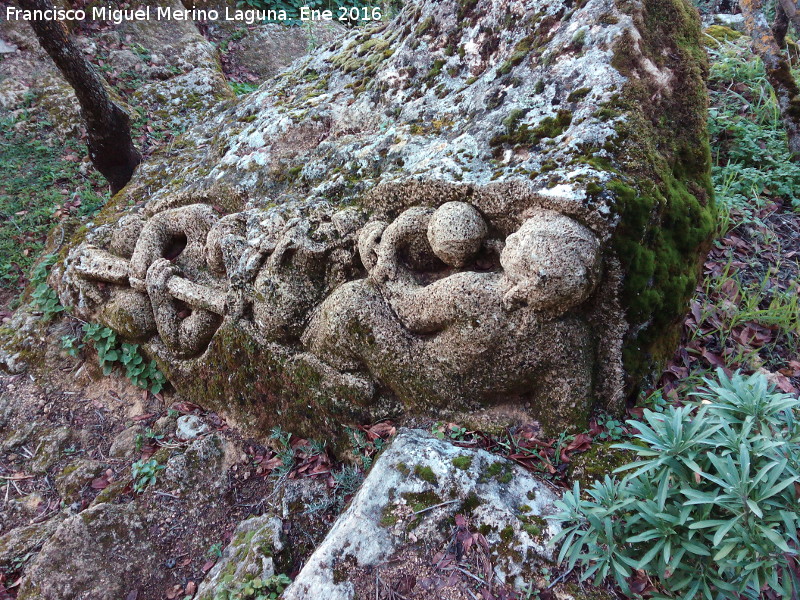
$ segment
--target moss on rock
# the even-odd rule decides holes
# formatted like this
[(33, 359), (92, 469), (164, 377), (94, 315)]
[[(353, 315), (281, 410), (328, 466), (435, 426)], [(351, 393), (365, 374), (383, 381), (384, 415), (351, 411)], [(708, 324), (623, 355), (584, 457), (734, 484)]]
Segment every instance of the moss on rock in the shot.
[(568, 470), (569, 476), (574, 480), (579, 481), (584, 490), (596, 481), (601, 480), (607, 475), (613, 475), (614, 470), (634, 460), (635, 456), (632, 451), (613, 449), (613, 442), (599, 443), (595, 442), (588, 451), (573, 455)]
[[(612, 242), (625, 273), (622, 298), (631, 325), (624, 340), (623, 361), (628, 374), (627, 385), (629, 394), (634, 393), (642, 379), (665, 362), (675, 349), (681, 321), (699, 276), (699, 270), (714, 231), (716, 214), (710, 172), (710, 150), (705, 120), (707, 59), (700, 40), (699, 20), (695, 9), (683, 0), (648, 0), (641, 5), (630, 3), (623, 5), (636, 24), (643, 38), (636, 42), (628, 32), (615, 44), (612, 65), (629, 78), (616, 106), (629, 116), (617, 125), (616, 154), (621, 164), (620, 172), (605, 184), (605, 189), (615, 197), (614, 209), (620, 220)], [(670, 76), (666, 80), (648, 72), (653, 67)], [(666, 41), (670, 52), (662, 51)]]
[(740, 32), (723, 25), (712, 25), (703, 30), (704, 36), (703, 42), (707, 46), (713, 48), (717, 48), (724, 42), (735, 41), (743, 37), (745, 35)]

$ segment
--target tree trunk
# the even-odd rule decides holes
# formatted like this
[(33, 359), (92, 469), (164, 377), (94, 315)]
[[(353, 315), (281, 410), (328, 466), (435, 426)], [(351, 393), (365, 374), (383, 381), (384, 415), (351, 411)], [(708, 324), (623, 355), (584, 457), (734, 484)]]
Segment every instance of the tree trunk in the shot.
[(775, 6), (775, 12), (776, 10), (775, 18), (772, 25), (772, 31), (778, 46), (782, 49), (786, 47), (786, 40), (785, 40), (789, 24), (789, 19), (779, 0)]
[[(800, 89), (792, 75), (788, 61), (780, 49), (766, 18), (763, 8), (763, 0), (740, 0), (740, 5), (745, 21), (745, 26), (752, 40), (753, 51), (761, 58), (765, 66), (767, 78), (775, 93), (784, 126), (787, 132), (789, 149), (795, 161), (800, 161)], [(787, 16), (791, 19), (792, 15), (787, 12)]]
[[(127, 184), (142, 158), (132, 141), (129, 115), (111, 100), (101, 78), (68, 35), (63, 24), (55, 20), (32, 20), (30, 23), (41, 45), (55, 63), (76, 94), (87, 130), (89, 155), (95, 167), (109, 182), (114, 194)], [(53, 10), (52, 0), (18, 0), (22, 10)]]
[(796, 33), (800, 33), (800, 0), (778, 0), (776, 3), (776, 11), (779, 5), (789, 22), (790, 22), (794, 25)]

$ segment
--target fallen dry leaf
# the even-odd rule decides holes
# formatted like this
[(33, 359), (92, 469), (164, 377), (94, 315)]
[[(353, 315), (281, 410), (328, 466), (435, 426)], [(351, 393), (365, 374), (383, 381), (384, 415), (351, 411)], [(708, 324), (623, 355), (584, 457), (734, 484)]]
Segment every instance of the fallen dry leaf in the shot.
[(581, 433), (576, 435), (574, 440), (566, 447), (566, 452), (584, 452), (590, 449), (592, 442), (592, 438), (587, 434)]
[(211, 559), (207, 561), (206, 561), (201, 568), (201, 570), (205, 573), (206, 573), (212, 569), (216, 563), (216, 559)]

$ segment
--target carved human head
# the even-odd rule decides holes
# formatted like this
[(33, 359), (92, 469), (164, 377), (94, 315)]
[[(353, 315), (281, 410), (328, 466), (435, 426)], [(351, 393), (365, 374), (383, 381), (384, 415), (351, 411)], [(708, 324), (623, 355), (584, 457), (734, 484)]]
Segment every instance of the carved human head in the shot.
[(593, 290), (598, 277), (599, 261), (599, 243), (593, 232), (573, 219), (557, 212), (546, 210), (540, 210), (522, 224), (518, 231), (509, 235), (500, 259), (510, 286), (504, 298), (504, 302), (507, 308), (523, 305), (538, 309), (553, 309), (564, 312), (586, 300)]

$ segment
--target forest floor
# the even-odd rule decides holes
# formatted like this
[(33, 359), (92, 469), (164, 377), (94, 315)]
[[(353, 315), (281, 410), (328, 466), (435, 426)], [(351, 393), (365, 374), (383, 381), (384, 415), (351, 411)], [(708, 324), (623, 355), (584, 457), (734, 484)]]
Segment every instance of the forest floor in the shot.
[[(282, 508), (294, 560), (285, 570), (292, 577), (327, 531), (368, 470), (373, 459), (395, 431), (392, 423), (368, 424), (350, 431), (354, 451), (347, 464), (335, 461), (322, 440), (300, 440), (278, 429), (263, 441), (243, 437), (224, 418), (166, 392), (155, 394), (134, 387), (119, 372), (103, 378), (93, 346), (84, 338), (80, 323), (67, 315), (47, 334), (63, 343), (45, 355), (54, 377), (39, 380), (27, 374), (0, 377), (2, 441), (0, 460), (0, 536), (20, 526), (43, 523), (69, 504), (79, 511), (105, 500), (121, 504), (135, 502), (150, 516), (158, 542), (147, 557), (128, 557), (147, 564), (148, 579), (125, 600), (175, 599), (190, 595), (220, 555), (241, 519), (265, 512), (267, 502)], [(784, 393), (800, 394), (800, 165), (790, 162), (774, 99), (759, 61), (753, 59), (744, 37), (708, 49), (712, 60), (710, 121), (715, 184), (720, 215), (719, 230), (684, 325), (682, 344), (659, 381), (628, 412), (639, 417), (644, 406), (679, 402), (717, 370), (761, 372)], [(52, 117), (45, 93), (30, 87), (21, 108), (0, 108), (0, 321), (8, 323), (48, 235), (64, 219), (88, 219), (109, 198), (103, 182), (90, 167), (79, 128), (68, 136)], [(565, 488), (571, 485), (576, 459), (595, 445), (621, 440), (629, 433), (625, 423), (599, 412), (586, 433), (532, 443), (529, 428), (494, 437), (449, 423), (426, 423), (421, 425), (457, 443), (501, 453)], [(187, 485), (164, 477), (138, 494), (137, 473), (153, 459), (161, 467), (168, 456), (195, 446), (175, 434), (178, 416), (197, 415), (224, 443), (217, 470)], [(260, 81), (234, 51), (251, 30), (205, 33), (222, 53), (222, 64), (235, 94), (252, 92)], [(169, 143), (181, 128), (154, 126), (143, 115), (135, 121), (136, 140), (146, 155)], [(0, 599), (15, 597), (15, 585), (31, 554), (7, 558), (0, 568)], [(129, 97), (141, 81), (137, 73), (106, 70), (99, 57), (96, 64), (121, 96)], [(506, 590), (507, 598), (550, 598), (549, 584), (563, 574), (553, 568), (526, 591)], [(75, 486), (64, 475), (66, 467), (80, 465), (87, 475)], [(97, 57), (120, 47), (103, 47), (106, 31), (85, 32), (100, 45)], [(0, 53), (0, 74), (9, 57)]]

